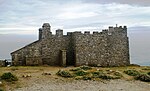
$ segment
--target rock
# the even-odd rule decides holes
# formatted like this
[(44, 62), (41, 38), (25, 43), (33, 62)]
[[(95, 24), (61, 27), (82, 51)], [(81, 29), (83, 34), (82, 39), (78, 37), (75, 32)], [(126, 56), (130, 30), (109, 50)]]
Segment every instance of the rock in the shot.
[(29, 74), (25, 75), (24, 75), (21, 77), (28, 78), (26, 77), (31, 77), (31, 75)]
[(0, 85), (2, 85), (2, 82), (0, 80)]
[(51, 73), (49, 73), (45, 72), (47, 73), (42, 73), (42, 75), (51, 75)]

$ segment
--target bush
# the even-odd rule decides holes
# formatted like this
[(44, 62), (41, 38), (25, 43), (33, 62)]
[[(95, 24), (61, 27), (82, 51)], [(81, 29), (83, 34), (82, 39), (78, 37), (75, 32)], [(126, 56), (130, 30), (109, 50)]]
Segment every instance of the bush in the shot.
[(0, 91), (4, 91), (4, 90), (0, 88)]
[(147, 68), (143, 68), (142, 70), (150, 70), (150, 67), (145, 67)]
[(104, 75), (100, 75), (99, 78), (106, 79), (115, 79), (113, 77), (109, 75), (103, 74)]
[(150, 76), (149, 76), (146, 74), (141, 74), (135, 77), (136, 80), (140, 80), (146, 82), (150, 82)]
[(146, 73), (150, 76), (150, 72)]
[(131, 76), (136, 76), (140, 74), (138, 71), (134, 70), (127, 70), (123, 72)]
[(139, 67), (141, 66), (137, 64), (131, 64), (128, 66), (132, 66)]
[(18, 79), (16, 76), (9, 72), (8, 73), (4, 73), (1, 77), (1, 79), (9, 82), (13, 81), (17, 81)]
[(76, 74), (74, 75), (79, 76), (83, 76), (89, 74), (89, 73), (82, 70), (80, 70), (74, 73)]
[(73, 77), (73, 75), (67, 71), (59, 70), (56, 74), (63, 77), (67, 78), (68, 77)]
[(98, 77), (104, 74), (105, 73), (98, 71), (94, 71), (96, 72), (92, 72), (93, 77), (96, 78), (100, 78)]
[(88, 76), (83, 76), (82, 79), (85, 80), (91, 80), (93, 78)]
[(91, 70), (92, 68), (88, 66), (81, 66), (80, 68), (84, 70)]

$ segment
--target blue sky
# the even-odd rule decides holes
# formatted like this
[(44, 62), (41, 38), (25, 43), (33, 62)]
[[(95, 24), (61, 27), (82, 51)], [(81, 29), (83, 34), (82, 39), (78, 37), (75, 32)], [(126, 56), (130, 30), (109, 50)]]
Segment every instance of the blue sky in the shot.
[(148, 50), (150, 45), (150, 9), (150, 0), (0, 0), (0, 46), (1, 50), (0, 55), (0, 59), (10, 58), (10, 52), (11, 52), (28, 44), (36, 40), (38, 35), (37, 36), (39, 27), (41, 27), (44, 22), (47, 22), (51, 24), (52, 28), (52, 31), (54, 34), (56, 29), (61, 28), (64, 30), (64, 33), (72, 31), (89, 31), (87, 30), (94, 31), (100, 31), (103, 29), (107, 29), (109, 25), (110, 26), (115, 26), (115, 24), (122, 26), (126, 25), (128, 28), (128, 34), (130, 41), (130, 46), (131, 60), (133, 63), (137, 63), (142, 64), (145, 62), (145, 64), (150, 64), (150, 51)]

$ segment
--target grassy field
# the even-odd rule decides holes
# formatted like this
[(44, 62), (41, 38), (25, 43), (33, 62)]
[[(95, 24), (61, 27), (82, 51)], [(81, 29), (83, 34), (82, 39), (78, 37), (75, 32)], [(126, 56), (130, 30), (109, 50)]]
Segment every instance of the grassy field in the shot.
[[(137, 66), (119, 67), (90, 67), (90, 69), (83, 68), (83, 69), (80, 67), (61, 67), (43, 66), (19, 66), (15, 67), (0, 67), (0, 76), (1, 76), (5, 73), (11, 72), (14, 75), (18, 78), (18, 81), (6, 81), (2, 79), (0, 81), (0, 89), (7, 90), (15, 90), (15, 89), (27, 86), (28, 84), (36, 82), (38, 80), (44, 81), (45, 80), (52, 80), (62, 78), (60, 79), (77, 80), (99, 80), (114, 79), (110, 77), (106, 77), (105, 75), (113, 76), (113, 78), (115, 73), (115, 77), (120, 77), (115, 79), (117, 79), (130, 80), (128, 81), (134, 80), (135, 76), (131, 76), (134, 74), (129, 75), (131, 74), (124, 73), (126, 72), (124, 71), (133, 70), (131, 71), (135, 70), (141, 74), (147, 74), (147, 76), (149, 71), (150, 73), (150, 66), (143, 66), (139, 67)], [(62, 74), (64, 75), (68, 75), (68, 73), (66, 73), (58, 74), (58, 71), (62, 71), (69, 72), (69, 74), (72, 76), (70, 77), (65, 76), (67, 77), (62, 76)], [(99, 72), (103, 72), (103, 75), (96, 74)], [(116, 74), (117, 72), (118, 76)], [(150, 83), (148, 82), (147, 82), (148, 84)], [(93, 75), (94, 73), (94, 77)]]

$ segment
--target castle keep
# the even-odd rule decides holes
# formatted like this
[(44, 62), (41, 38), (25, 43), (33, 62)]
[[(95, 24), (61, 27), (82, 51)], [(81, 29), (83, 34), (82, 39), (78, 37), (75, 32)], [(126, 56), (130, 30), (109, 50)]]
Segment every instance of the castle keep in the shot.
[(63, 35), (63, 30), (60, 29), (56, 30), (56, 34), (54, 36), (51, 31), (51, 27), (48, 23), (44, 23), (42, 27), (42, 28), (39, 29), (39, 39), (36, 41), (22, 48), (11, 53), (13, 64), (14, 65), (42, 65), (63, 66), (67, 66), (71, 65), (78, 66), (84, 65), (95, 66), (125, 66), (130, 64), (129, 55), (129, 43), (127, 35), (127, 28), (126, 26), (122, 27), (123, 26), (117, 27), (111, 27), (110, 26), (108, 30), (102, 30), (102, 32), (99, 32), (95, 31), (91, 35), (89, 31), (85, 31), (84, 33), (79, 32), (81, 31), (73, 32), (68, 32), (67, 35)]

